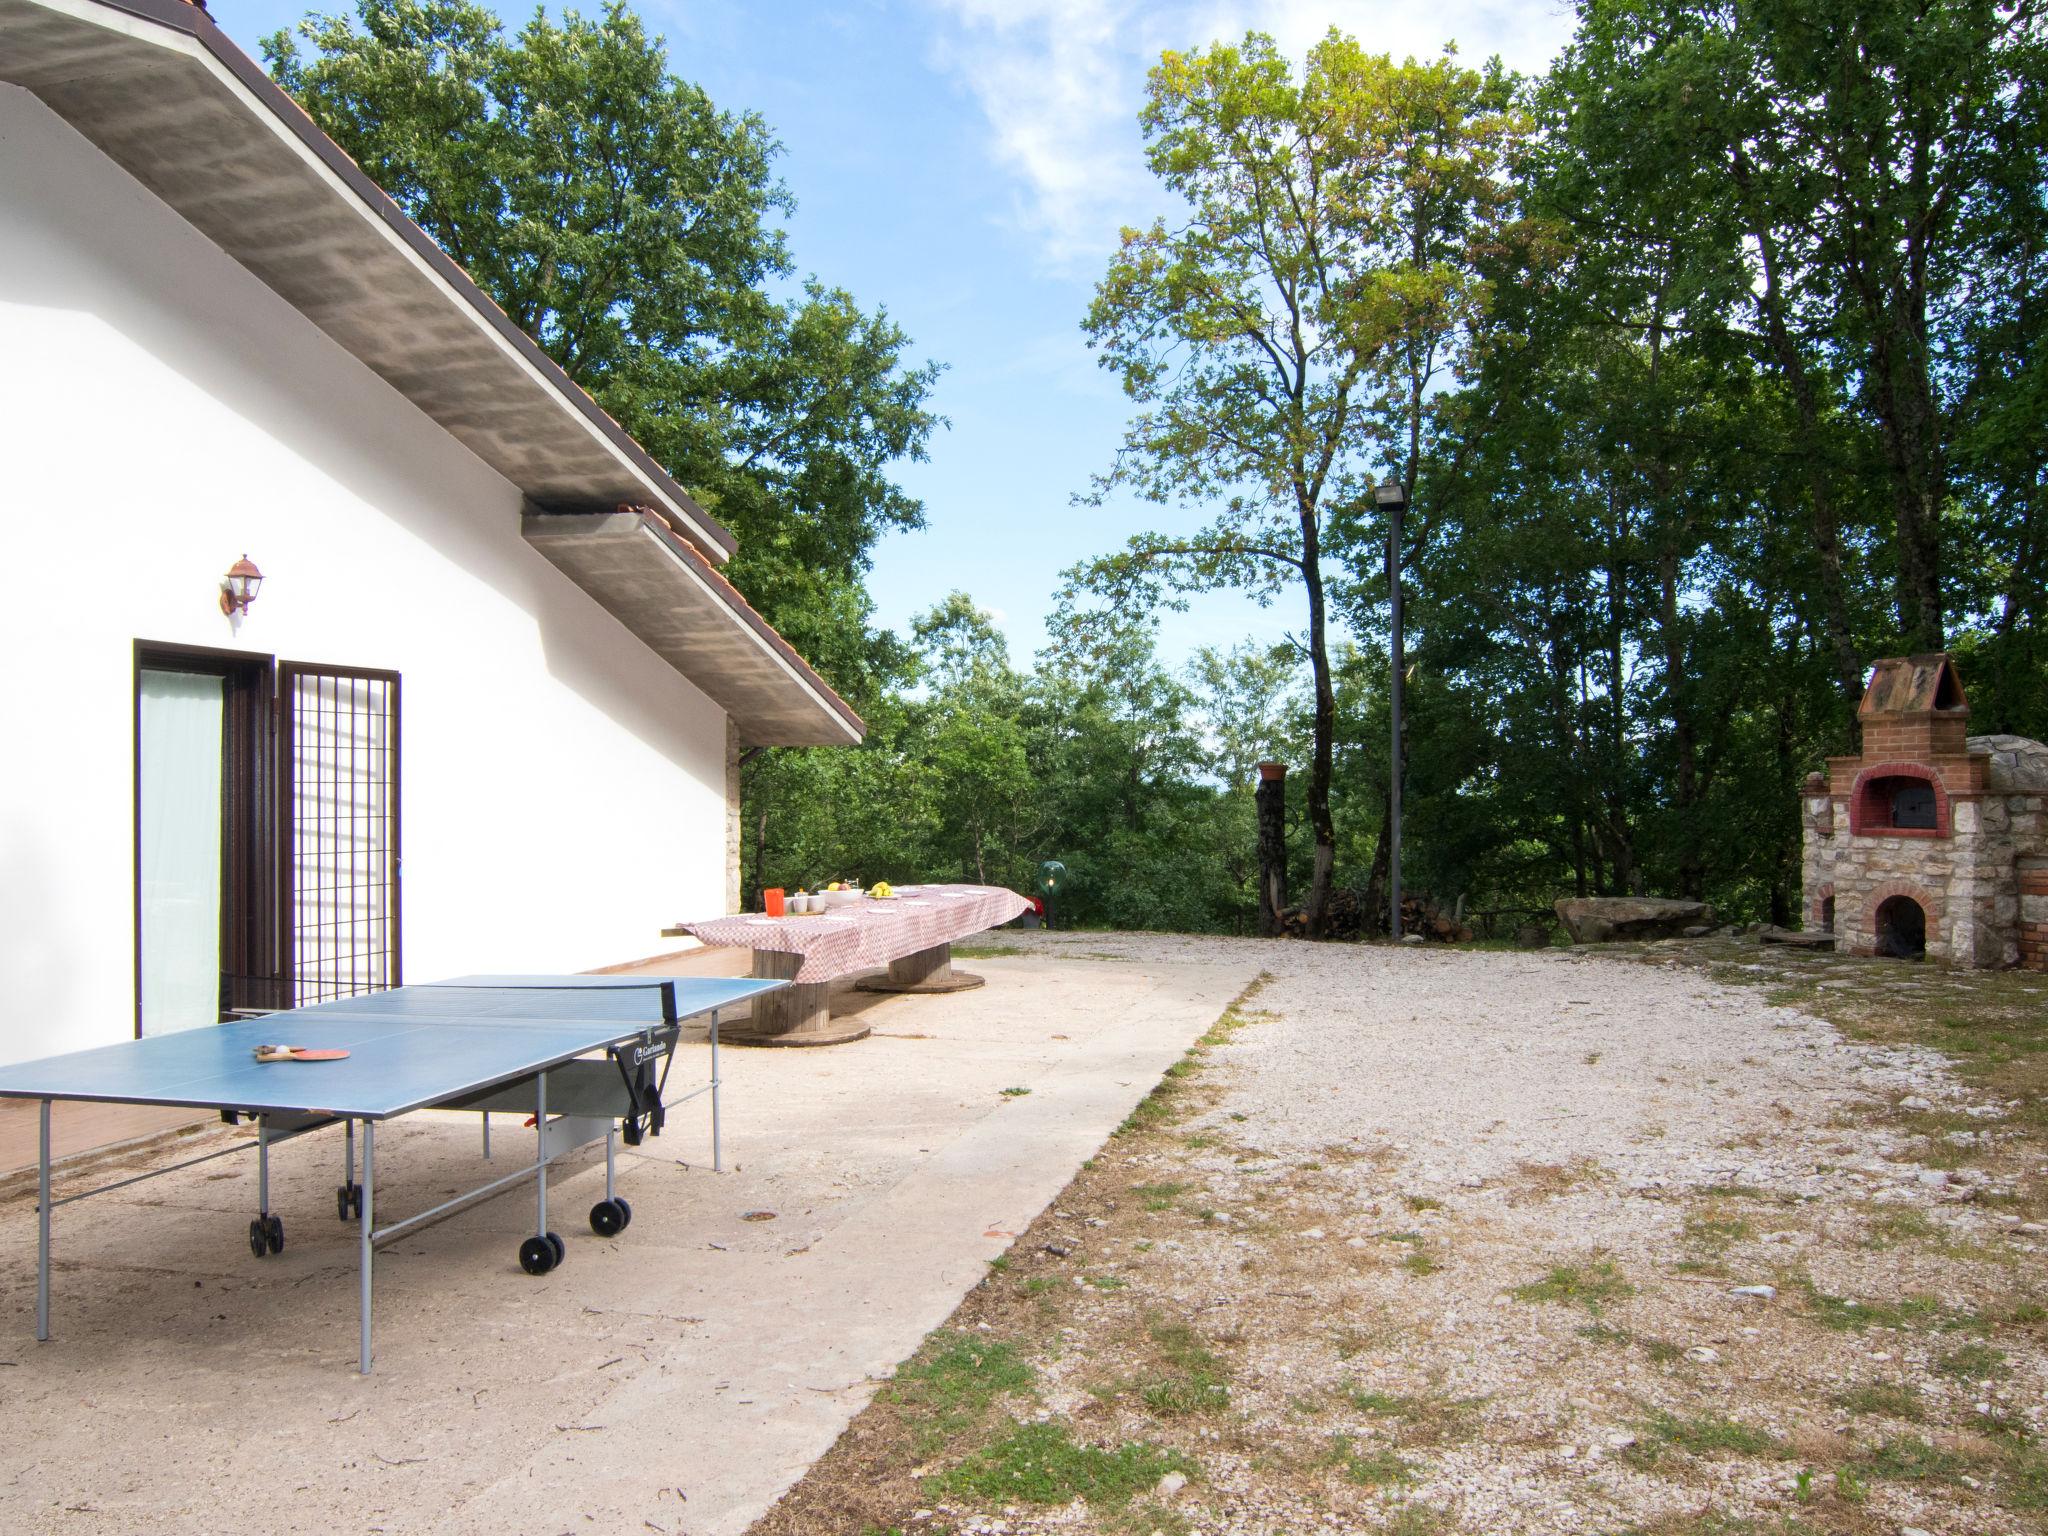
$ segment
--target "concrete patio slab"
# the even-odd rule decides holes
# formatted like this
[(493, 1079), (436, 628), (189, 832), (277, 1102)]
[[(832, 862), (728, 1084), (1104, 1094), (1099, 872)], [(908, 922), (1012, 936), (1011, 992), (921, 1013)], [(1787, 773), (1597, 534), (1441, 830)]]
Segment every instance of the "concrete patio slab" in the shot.
[[(242, 1236), (254, 1202), (254, 1158), (223, 1160), (57, 1212), (52, 1343), (33, 1342), (33, 1202), (18, 1195), (0, 1206), (0, 1385), (9, 1433), (0, 1449), (0, 1508), (11, 1528), (35, 1531), (641, 1531), (737, 1536), (825, 1449), (896, 1363), (905, 1358), (1254, 974), (1254, 965), (999, 957), (976, 961), (989, 986), (953, 996), (864, 998), (875, 1035), (844, 1049), (725, 1053), (728, 1174), (711, 1174), (702, 1104), (681, 1110), (663, 1137), (621, 1157), (620, 1189), (635, 1205), (633, 1227), (612, 1240), (594, 1237), (582, 1215), (603, 1190), (599, 1154), (552, 1183), (552, 1224), (569, 1244), (564, 1266), (536, 1280), (513, 1257), (531, 1222), (531, 1196), (517, 1192), (387, 1248), (378, 1263), (377, 1374), (355, 1376), (354, 1234), (333, 1217), (339, 1136), (312, 1137), (279, 1149), (272, 1173), (287, 1249), (258, 1264)], [(400, 1215), (475, 1179), (475, 1121), (421, 1115), (395, 1124), (379, 1142), (379, 1204)], [(499, 1120), (493, 1148), (506, 1167), (531, 1153), (531, 1133)], [(167, 1161), (238, 1134), (223, 1129), (181, 1139)], [(684, 1045), (676, 1080), (704, 1068), (704, 1047)]]

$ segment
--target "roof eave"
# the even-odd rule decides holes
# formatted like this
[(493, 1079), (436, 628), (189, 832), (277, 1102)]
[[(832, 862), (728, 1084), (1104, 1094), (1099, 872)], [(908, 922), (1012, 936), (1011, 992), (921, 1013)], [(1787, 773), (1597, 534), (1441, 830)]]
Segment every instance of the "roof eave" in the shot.
[[(204, 13), (181, 0), (0, 0), (0, 81), (22, 84), (114, 161), (509, 480), (537, 506), (600, 508), (630, 500), (655, 507), (666, 524), (716, 562), (731, 557), (737, 541), (567, 374)], [(428, 306), (466, 317), (462, 332), (409, 324)], [(353, 217), (311, 228), (303, 210), (323, 197), (322, 214), (343, 205)], [(220, 184), (223, 165), (244, 173), (249, 184), (233, 190)], [(172, 141), (180, 127), (190, 135), (195, 153)], [(361, 280), (337, 293), (336, 274)]]
[(650, 648), (728, 712), (746, 744), (756, 746), (856, 745), (864, 738), (865, 722), (744, 599), (692, 543), (679, 537), (647, 509), (623, 507), (609, 514), (527, 513), (522, 522), (526, 540)]

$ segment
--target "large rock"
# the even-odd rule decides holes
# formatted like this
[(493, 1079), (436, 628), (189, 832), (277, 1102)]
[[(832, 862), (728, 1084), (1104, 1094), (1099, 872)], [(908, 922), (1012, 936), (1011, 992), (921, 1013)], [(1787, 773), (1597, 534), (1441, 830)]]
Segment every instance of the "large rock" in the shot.
[(1688, 926), (1713, 923), (1712, 908), (1706, 903), (1642, 897), (1561, 898), (1553, 908), (1575, 943), (1583, 944), (1680, 936)]

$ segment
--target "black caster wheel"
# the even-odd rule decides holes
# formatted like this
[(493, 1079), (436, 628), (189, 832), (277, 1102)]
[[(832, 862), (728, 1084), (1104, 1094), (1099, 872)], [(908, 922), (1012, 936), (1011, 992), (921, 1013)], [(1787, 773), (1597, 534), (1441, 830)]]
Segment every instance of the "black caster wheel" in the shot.
[(554, 1247), (544, 1237), (534, 1236), (523, 1241), (519, 1250), (519, 1263), (528, 1274), (537, 1276), (544, 1275), (554, 1268), (558, 1261)]
[(270, 1251), (266, 1222), (260, 1217), (251, 1221), (249, 1227), (249, 1243), (254, 1256), (260, 1259), (266, 1257)]
[(281, 1218), (273, 1214), (263, 1218), (264, 1234), (269, 1252), (273, 1254), (280, 1253), (284, 1246), (284, 1231)]
[(566, 1246), (563, 1239), (557, 1234), (549, 1231), (545, 1236), (545, 1240), (552, 1250), (555, 1265), (562, 1263), (566, 1256)]
[(626, 1224), (627, 1217), (619, 1202), (611, 1198), (599, 1202), (590, 1209), (589, 1218), (591, 1228), (599, 1237), (611, 1237), (620, 1232)]
[(613, 1203), (618, 1206), (623, 1215), (623, 1220), (620, 1225), (622, 1229), (630, 1225), (633, 1213), (630, 1204), (622, 1197), (614, 1197)]
[(346, 1222), (361, 1215), (362, 1205), (362, 1185), (353, 1182), (336, 1187), (337, 1211), (339, 1219)]

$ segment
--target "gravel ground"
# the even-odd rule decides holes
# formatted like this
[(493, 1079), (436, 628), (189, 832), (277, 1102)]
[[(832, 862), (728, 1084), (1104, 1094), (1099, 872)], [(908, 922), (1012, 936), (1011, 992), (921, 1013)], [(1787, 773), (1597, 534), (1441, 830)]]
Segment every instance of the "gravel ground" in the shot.
[[(1020, 945), (1105, 964), (1256, 953), (1268, 975), (1230, 1039), (1207, 1050), (1170, 1126), (1119, 1138), (961, 1311), (954, 1328), (1017, 1336), (1035, 1375), (998, 1413), (1068, 1428), (1081, 1443), (1172, 1447), (1198, 1467), (1188, 1482), (1132, 1504), (997, 1505), (946, 1495), (944, 1453), (893, 1467), (879, 1427), (863, 1462), (849, 1441), (813, 1474), (808, 1515), (773, 1530), (879, 1529), (885, 1499), (842, 1528), (826, 1519), (833, 1481), (901, 1482), (901, 1529), (996, 1533), (1124, 1531), (1246, 1536), (1315, 1531), (1624, 1532), (1998, 1532), (2043, 1529), (2048, 1467), (2033, 1446), (2047, 1399), (2037, 1227), (2007, 1207), (2042, 1170), (2036, 1156), (1994, 1156), (2006, 1105), (1977, 1103), (1934, 1052), (1850, 1042), (1829, 1024), (1659, 956), (1267, 944), (1164, 936), (1022, 935)], [(1931, 1161), (1925, 1116), (1963, 1117)]]

